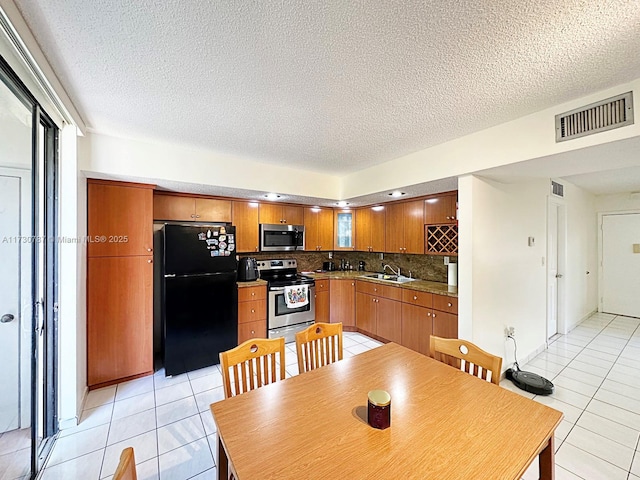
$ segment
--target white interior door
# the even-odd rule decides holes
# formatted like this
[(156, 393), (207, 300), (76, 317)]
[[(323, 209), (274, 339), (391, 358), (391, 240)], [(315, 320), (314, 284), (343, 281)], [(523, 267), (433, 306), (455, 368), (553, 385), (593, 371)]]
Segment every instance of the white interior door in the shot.
[(636, 317), (640, 317), (640, 214), (602, 215), (602, 311), (610, 313)]
[(0, 175), (0, 258), (2, 262), (2, 270), (0, 276), (0, 364), (2, 368), (2, 393), (0, 397), (0, 432), (4, 432), (18, 428), (20, 424), (20, 326), (21, 322), (20, 307), (20, 238), (21, 232), (20, 223), (20, 177)]
[(547, 251), (547, 276), (548, 274), (547, 287), (548, 291), (547, 300), (548, 304), (547, 309), (547, 337), (550, 338), (558, 332), (558, 281), (559, 277), (558, 268), (558, 221), (559, 217), (558, 213), (559, 207), (556, 203), (549, 202), (548, 206)]

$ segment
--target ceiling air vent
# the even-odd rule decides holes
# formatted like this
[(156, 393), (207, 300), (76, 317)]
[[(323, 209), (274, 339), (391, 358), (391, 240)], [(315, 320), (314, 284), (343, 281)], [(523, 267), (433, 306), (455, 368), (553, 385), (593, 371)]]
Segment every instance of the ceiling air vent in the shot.
[(633, 96), (631, 91), (623, 94), (576, 109), (559, 115), (555, 116), (556, 132), (556, 142), (564, 141), (629, 125), (634, 124), (633, 109)]
[(563, 185), (554, 181), (551, 181), (551, 188), (552, 194), (559, 197), (564, 197), (563, 192), (564, 188)]

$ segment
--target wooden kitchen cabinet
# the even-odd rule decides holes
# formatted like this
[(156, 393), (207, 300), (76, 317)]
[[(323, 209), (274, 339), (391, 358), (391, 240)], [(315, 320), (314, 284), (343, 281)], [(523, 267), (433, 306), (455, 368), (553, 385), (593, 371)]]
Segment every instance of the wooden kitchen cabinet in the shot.
[(325, 251), (333, 249), (333, 231), (334, 215), (332, 209), (318, 208), (304, 208), (304, 215), (305, 237), (305, 250), (310, 251)]
[(402, 303), (402, 339), (401, 344), (406, 347), (425, 355), (429, 355), (429, 348), (430, 336), (432, 333), (432, 322), (431, 309), (412, 304)]
[(389, 253), (397, 253), (420, 254), (424, 254), (424, 204), (422, 200), (408, 202), (386, 205), (385, 228), (385, 251)]
[(87, 253), (87, 383), (91, 389), (154, 373), (153, 372), (153, 186), (96, 180), (87, 180), (87, 209), (88, 235), (93, 239), (102, 237), (104, 241), (89, 243)]
[(267, 332), (267, 310), (266, 299), (267, 295), (266, 286), (238, 287), (238, 345), (251, 338), (266, 338)]
[(379, 210), (375, 210), (370, 207), (355, 210), (355, 245), (357, 251), (380, 252), (385, 252), (385, 209)]
[(258, 204), (253, 202), (232, 201), (232, 223), (236, 228), (236, 249), (238, 253), (250, 253), (259, 251), (259, 226), (258, 213), (259, 211)]
[(230, 200), (199, 197), (180, 195), (170, 195), (157, 193), (154, 197), (154, 209), (153, 218), (156, 220), (179, 221), (222, 222), (232, 222), (232, 208)]
[(278, 224), (303, 225), (304, 221), (304, 211), (303, 207), (288, 205), (282, 205), (267, 203), (260, 203), (259, 208), (259, 224)]
[(153, 373), (153, 261), (151, 256), (124, 256), (120, 257), (89, 257), (87, 263), (87, 380), (90, 389), (117, 383), (121, 380)]
[(446, 338), (458, 338), (458, 298), (441, 295), (433, 295), (432, 327), (434, 335)]
[(330, 323), (337, 323), (342, 322), (344, 327), (353, 329), (356, 325), (356, 309), (355, 280), (347, 279), (331, 279), (329, 283), (330, 293)]
[(315, 287), (315, 322), (330, 323), (330, 287), (329, 289), (330, 280), (327, 279), (323, 280), (316, 280)]
[(402, 294), (400, 288), (367, 282), (357, 281), (356, 286), (356, 326), (363, 331), (383, 338), (387, 340), (401, 342), (401, 318), (402, 312), (400, 299)]
[(424, 200), (424, 224), (439, 224), (456, 223), (457, 219), (457, 192), (449, 192), (449, 193), (437, 195), (431, 197)]
[(91, 257), (111, 256), (152, 255), (153, 243), (153, 187), (148, 185), (130, 184), (92, 180), (87, 181), (87, 228), (89, 239), (87, 255)]

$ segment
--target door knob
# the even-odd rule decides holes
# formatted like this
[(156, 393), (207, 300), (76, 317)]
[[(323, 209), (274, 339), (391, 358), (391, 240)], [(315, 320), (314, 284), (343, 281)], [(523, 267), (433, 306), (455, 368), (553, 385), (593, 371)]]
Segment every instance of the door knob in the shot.
[(557, 278), (561, 278), (564, 276), (561, 274), (556, 274), (555, 277)]
[(10, 314), (4, 314), (0, 319), (0, 323), (8, 323), (14, 320), (14, 315)]

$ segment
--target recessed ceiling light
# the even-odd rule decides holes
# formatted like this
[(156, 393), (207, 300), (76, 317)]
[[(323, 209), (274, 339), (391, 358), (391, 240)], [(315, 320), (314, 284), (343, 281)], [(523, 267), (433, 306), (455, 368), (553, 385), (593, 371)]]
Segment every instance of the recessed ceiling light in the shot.
[(402, 196), (406, 194), (405, 192), (395, 191), (390, 193), (387, 195), (394, 197), (398, 197)]
[(384, 206), (375, 206), (371, 208), (373, 211), (380, 211), (384, 210)]
[(335, 204), (339, 207), (345, 207), (350, 204), (349, 203), (345, 201), (340, 201)]
[(269, 193), (263, 196), (269, 200), (275, 200), (279, 198), (281, 196), (275, 193)]

